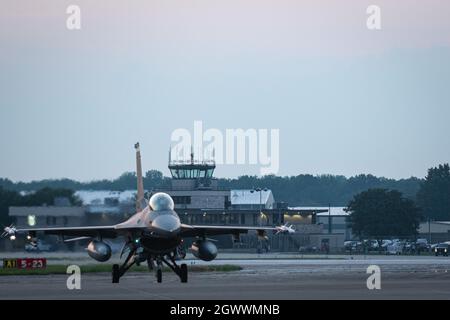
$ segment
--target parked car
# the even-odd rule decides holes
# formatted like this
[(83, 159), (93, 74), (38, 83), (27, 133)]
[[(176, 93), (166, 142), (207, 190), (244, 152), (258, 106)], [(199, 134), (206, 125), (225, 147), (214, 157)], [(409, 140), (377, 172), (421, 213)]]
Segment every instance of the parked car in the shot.
[(442, 255), (444, 256), (448, 256), (449, 250), (449, 244), (445, 243), (438, 243), (434, 248), (434, 252), (436, 256)]
[(388, 246), (392, 244), (393, 242), (392, 240), (384, 239), (386, 240), (382, 240), (381, 250), (385, 252), (387, 252)]
[(393, 242), (389, 245), (387, 247), (387, 254), (401, 255), (403, 253), (405, 245), (405, 243), (401, 241), (397, 240), (393, 240)]
[(344, 243), (344, 247), (347, 252), (352, 252), (355, 245), (356, 245), (357, 241), (353, 241), (351, 240), (349, 241), (345, 241)]
[(428, 240), (426, 239), (421, 238), (416, 240), (416, 247), (417, 253), (426, 252), (430, 250), (430, 245), (428, 244)]
[(377, 240), (373, 240), (374, 239), (370, 240), (365, 240), (363, 241), (363, 245), (366, 250), (370, 252), (371, 251), (378, 251), (379, 249), (379, 244)]
[(415, 254), (419, 251), (418, 250), (416, 242), (406, 241), (403, 248), (403, 253), (408, 254)]
[(363, 251), (363, 243), (360, 241), (350, 240), (352, 241), (346, 241), (344, 242), (344, 246), (346, 251), (352, 253), (358, 253)]

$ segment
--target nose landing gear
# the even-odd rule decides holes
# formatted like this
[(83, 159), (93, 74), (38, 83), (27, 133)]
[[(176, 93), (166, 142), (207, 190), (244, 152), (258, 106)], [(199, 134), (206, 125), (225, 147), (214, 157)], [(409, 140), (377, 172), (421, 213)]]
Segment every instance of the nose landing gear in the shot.
[(161, 259), (157, 259), (157, 263), (156, 278), (158, 283), (161, 283), (162, 281), (162, 264)]
[(169, 268), (171, 268), (174, 273), (178, 275), (182, 283), (187, 283), (188, 281), (188, 269), (186, 264), (182, 264), (178, 266), (175, 260), (175, 255), (169, 255), (168, 257), (170, 261), (168, 261), (165, 257), (161, 257), (161, 261), (165, 263)]
[[(176, 252), (173, 253), (173, 254), (161, 256), (155, 256), (148, 254), (146, 257), (149, 269), (150, 270), (156, 269), (156, 277), (157, 283), (162, 283), (162, 269), (163, 263), (169, 267), (174, 273), (178, 275), (182, 283), (188, 283), (188, 269), (186, 264), (177, 265), (175, 260)], [(126, 259), (122, 265), (114, 264), (112, 270), (112, 283), (119, 283), (121, 277), (135, 264), (145, 261), (144, 257), (145, 252), (140, 254), (141, 255), (136, 256), (137, 247), (130, 246), (130, 251)]]
[(185, 264), (181, 264), (180, 273), (180, 278), (182, 283), (187, 283), (188, 281), (188, 274), (187, 265)]

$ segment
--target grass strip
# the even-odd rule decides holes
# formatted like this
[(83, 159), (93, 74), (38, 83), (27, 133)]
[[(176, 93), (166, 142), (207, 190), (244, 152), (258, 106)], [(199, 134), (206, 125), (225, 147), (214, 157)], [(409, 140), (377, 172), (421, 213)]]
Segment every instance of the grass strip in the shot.
[[(66, 274), (67, 269), (68, 265), (49, 265), (44, 269), (0, 269), (0, 276), (21, 275), (43, 275), (62, 274)], [(188, 264), (188, 270), (191, 272), (229, 272), (242, 270), (242, 267), (235, 265), (195, 265), (189, 266)], [(112, 264), (94, 264), (90, 265), (84, 265), (80, 266), (82, 273), (92, 273), (111, 272), (112, 268)], [(133, 272), (149, 272), (148, 267), (146, 266), (134, 266), (128, 271)], [(163, 272), (171, 271), (168, 267), (164, 267)]]

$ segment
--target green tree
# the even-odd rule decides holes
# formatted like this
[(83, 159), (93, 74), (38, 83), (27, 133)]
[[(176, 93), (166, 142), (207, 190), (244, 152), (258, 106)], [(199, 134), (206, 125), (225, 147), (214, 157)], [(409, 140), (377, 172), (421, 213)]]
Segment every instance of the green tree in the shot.
[(151, 180), (152, 181), (159, 182), (163, 180), (163, 173), (157, 170), (148, 170), (145, 175), (145, 179)]
[(54, 205), (55, 198), (66, 198), (69, 200), (70, 204), (76, 206), (81, 205), (80, 199), (74, 195), (74, 191), (69, 189), (60, 188), (56, 189), (48, 188), (44, 188), (35, 192), (28, 194), (20, 198), (20, 205), (27, 206), (35, 206), (50, 205), (48, 206)]
[(112, 185), (110, 189), (115, 190), (123, 191), (131, 188), (136, 189), (137, 177), (135, 172), (125, 172), (118, 178), (113, 181), (112, 180)]
[(450, 167), (448, 163), (437, 167), (430, 168), (425, 179), (421, 184), (417, 196), (418, 205), (421, 207), (425, 217), (435, 220), (450, 221)]
[(348, 204), (347, 211), (350, 212), (349, 221), (354, 234), (358, 235), (361, 238), (370, 238), (378, 240), (380, 244), (382, 239), (393, 237), (406, 237), (415, 236), (420, 223), (421, 215), (419, 209), (412, 200), (404, 198), (401, 192), (395, 190), (379, 189), (370, 189), (356, 195)]
[(6, 226), (6, 225), (10, 224), (10, 220), (11, 220), (8, 215), (9, 209), (10, 206), (14, 205), (18, 205), (20, 202), (21, 197), (19, 193), (15, 191), (6, 190), (1, 187), (0, 185), (0, 227)]
[(162, 172), (155, 170), (151, 170), (146, 172), (144, 179), (144, 186), (147, 190), (160, 189), (168, 188), (170, 185), (170, 178), (166, 177), (164, 177)]

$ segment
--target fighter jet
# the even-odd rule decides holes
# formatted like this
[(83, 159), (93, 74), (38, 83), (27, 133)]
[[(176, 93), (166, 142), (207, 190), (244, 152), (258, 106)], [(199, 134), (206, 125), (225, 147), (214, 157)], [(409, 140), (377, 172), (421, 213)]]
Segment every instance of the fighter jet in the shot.
[[(205, 225), (191, 225), (183, 224), (174, 209), (174, 201), (168, 194), (160, 192), (152, 195), (148, 202), (144, 199), (144, 190), (142, 174), (141, 156), (139, 143), (135, 144), (136, 154), (137, 176), (137, 213), (124, 222), (116, 225), (102, 226), (39, 228), (22, 229), (12, 226), (4, 228), (4, 235), (9, 236), (11, 240), (15, 240), (17, 234), (27, 234), (27, 239), (32, 242), (36, 242), (36, 237), (38, 232), (51, 235), (60, 235), (66, 242), (90, 239), (87, 250), (90, 257), (100, 262), (107, 262), (111, 257), (112, 251), (110, 246), (103, 239), (124, 238), (124, 245), (120, 257), (127, 253), (125, 260), (121, 265), (114, 264), (112, 270), (112, 283), (119, 283), (120, 278), (134, 265), (147, 262), (150, 270), (155, 269), (158, 283), (162, 282), (162, 264), (166, 265), (178, 275), (182, 283), (186, 283), (188, 279), (188, 269), (186, 264), (177, 265), (176, 261), (185, 238), (196, 238), (190, 249), (194, 256), (205, 261), (212, 261), (217, 257), (218, 249), (209, 236), (230, 234), (237, 237), (242, 233), (246, 233), (250, 230), (256, 231), (259, 237), (266, 238), (266, 232), (270, 231), (275, 232), (280, 231), (280, 227), (256, 227)], [(68, 239), (63, 237), (73, 237)]]
[(286, 223), (287, 224), (277, 227), (277, 231), (278, 230), (276, 234), (282, 233), (285, 234), (293, 234), (297, 231), (295, 231), (295, 227), (292, 224)]

